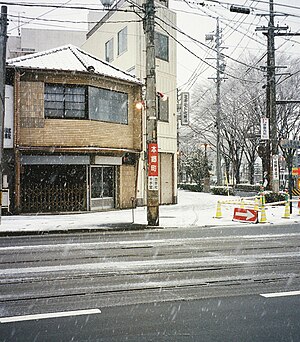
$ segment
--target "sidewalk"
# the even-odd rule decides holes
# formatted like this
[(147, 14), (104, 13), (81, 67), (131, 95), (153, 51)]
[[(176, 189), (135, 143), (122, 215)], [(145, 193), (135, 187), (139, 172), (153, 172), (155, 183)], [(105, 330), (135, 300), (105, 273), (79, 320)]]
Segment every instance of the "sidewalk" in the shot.
[[(147, 229), (147, 207), (139, 207), (133, 210), (117, 210), (102, 212), (89, 212), (77, 214), (43, 215), (34, 215), (2, 216), (1, 220), (0, 231), (0, 236), (11, 235), (36, 234), (77, 231), (112, 230), (143, 229)], [(203, 193), (197, 193), (180, 190), (178, 192), (178, 204), (160, 206), (160, 224), (159, 228), (174, 227), (194, 227), (225, 226), (244, 225), (248, 223), (233, 222), (233, 208), (239, 205), (222, 205), (222, 218), (218, 219), (214, 218), (216, 214), (217, 200), (235, 199), (233, 196), (227, 197)], [(278, 206), (276, 207), (268, 207), (266, 211), (267, 223), (263, 224), (290, 223), (300, 223), (299, 209), (294, 206), (293, 213), (290, 219), (282, 218), (284, 211), (284, 206)]]

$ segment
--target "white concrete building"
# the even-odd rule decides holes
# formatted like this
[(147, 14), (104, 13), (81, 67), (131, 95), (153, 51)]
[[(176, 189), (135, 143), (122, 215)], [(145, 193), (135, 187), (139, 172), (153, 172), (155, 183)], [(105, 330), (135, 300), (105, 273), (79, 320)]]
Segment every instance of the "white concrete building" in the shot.
[[(176, 77), (176, 41), (171, 37), (176, 37), (176, 32), (174, 28), (176, 24), (176, 14), (168, 8), (168, 3), (164, 1), (155, 2), (156, 60), (156, 87), (157, 91), (167, 95), (168, 99), (164, 103), (158, 96), (158, 137), (160, 172), (160, 204), (169, 204), (177, 202), (177, 100)], [(130, 2), (119, 0), (100, 20), (87, 34), (87, 39), (81, 48), (123, 70), (131, 73), (142, 80), (146, 77), (146, 69), (145, 65), (146, 55), (145, 37), (143, 29), (143, 6), (144, 0), (137, 0), (134, 7)], [(140, 170), (140, 176), (138, 180), (138, 192), (137, 199), (139, 204), (145, 203), (146, 184), (145, 179), (145, 152), (141, 155)], [(146, 132), (146, 123), (144, 119), (144, 135)], [(129, 12), (118, 11), (118, 9), (127, 9)], [(144, 136), (144, 151), (146, 143), (146, 136)]]
[(22, 28), (21, 35), (17, 36), (8, 36), (7, 53), (7, 58), (13, 58), (21, 56), (54, 48), (65, 45), (70, 44), (80, 47), (84, 42), (86, 38), (86, 31), (62, 30), (44, 29)]

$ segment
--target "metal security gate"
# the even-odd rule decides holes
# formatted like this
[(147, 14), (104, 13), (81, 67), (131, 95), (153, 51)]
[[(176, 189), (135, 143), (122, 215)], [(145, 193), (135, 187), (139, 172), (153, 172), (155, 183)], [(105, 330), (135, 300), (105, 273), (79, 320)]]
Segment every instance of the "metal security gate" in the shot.
[(91, 166), (90, 171), (90, 179), (91, 199), (90, 204), (91, 202), (91, 210), (110, 209), (115, 207), (115, 166)]
[(83, 211), (87, 210), (86, 197), (86, 168), (82, 165), (22, 165), (21, 186), (21, 211), (25, 213), (52, 212), (62, 212)]

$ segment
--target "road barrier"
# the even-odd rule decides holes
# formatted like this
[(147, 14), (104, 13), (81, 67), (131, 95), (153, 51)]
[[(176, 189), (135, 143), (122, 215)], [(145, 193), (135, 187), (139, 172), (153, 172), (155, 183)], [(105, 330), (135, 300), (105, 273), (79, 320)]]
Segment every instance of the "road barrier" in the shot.
[(290, 219), (290, 203), (297, 202), (299, 211), (297, 215), (300, 215), (300, 199), (290, 200), (286, 192), (286, 197), (284, 201), (280, 201), (276, 202), (268, 203), (265, 202), (265, 195), (262, 191), (259, 196), (248, 197), (244, 198), (238, 198), (233, 200), (229, 200), (219, 201), (217, 203), (216, 213), (215, 218), (219, 219), (223, 217), (222, 214), (222, 205), (238, 205), (240, 209), (250, 208), (260, 213), (260, 220), (257, 221), (260, 223), (267, 223), (266, 211), (267, 207), (284, 204), (284, 212), (282, 218)]

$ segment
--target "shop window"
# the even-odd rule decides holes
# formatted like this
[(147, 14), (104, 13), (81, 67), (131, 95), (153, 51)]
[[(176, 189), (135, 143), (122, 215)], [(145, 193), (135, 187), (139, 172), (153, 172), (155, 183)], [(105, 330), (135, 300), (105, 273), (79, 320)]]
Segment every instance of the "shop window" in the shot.
[(169, 61), (169, 40), (168, 36), (165, 35), (158, 32), (155, 32), (155, 51), (156, 57), (165, 61)]
[(118, 55), (122, 54), (123, 52), (127, 51), (127, 26), (120, 31), (118, 33)]
[(110, 39), (110, 40), (105, 43), (105, 59), (108, 63), (109, 62), (113, 61), (114, 57), (113, 39), (113, 38)]
[(98, 88), (94, 87), (89, 87), (88, 95), (89, 101), (89, 118), (94, 120), (124, 124), (128, 124), (128, 94), (107, 89)]
[(87, 88), (82, 86), (65, 85), (51, 84), (45, 84), (44, 97), (44, 103), (45, 117), (48, 118), (80, 119), (86, 119), (87, 109), (86, 97)]

